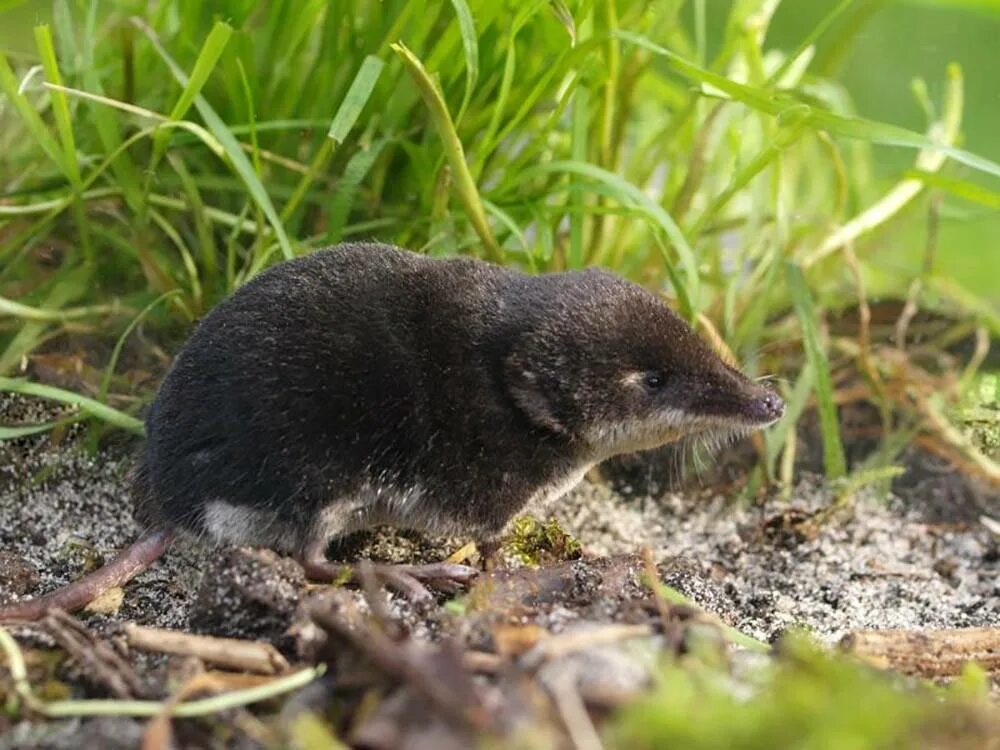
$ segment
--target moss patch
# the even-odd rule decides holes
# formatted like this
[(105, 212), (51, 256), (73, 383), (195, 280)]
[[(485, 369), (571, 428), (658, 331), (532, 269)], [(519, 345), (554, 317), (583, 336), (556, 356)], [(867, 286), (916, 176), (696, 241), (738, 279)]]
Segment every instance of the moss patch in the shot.
[(577, 539), (565, 531), (555, 519), (543, 522), (528, 516), (515, 519), (510, 537), (505, 541), (502, 549), (504, 553), (526, 565), (542, 565), (578, 558), (581, 554), (581, 544)]

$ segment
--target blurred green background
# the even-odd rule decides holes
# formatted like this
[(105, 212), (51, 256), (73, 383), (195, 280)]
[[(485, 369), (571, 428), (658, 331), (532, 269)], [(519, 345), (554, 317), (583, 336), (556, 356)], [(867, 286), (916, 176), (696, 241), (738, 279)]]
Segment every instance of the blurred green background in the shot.
[[(874, 2), (861, 6), (858, 21), (865, 24), (847, 44), (840, 44), (836, 32), (817, 42), (818, 65), (844, 83), (860, 115), (922, 131), (927, 121), (910, 88), (916, 77), (925, 80), (933, 101), (940, 101), (943, 88), (942, 72), (950, 62), (960, 63), (965, 77), (965, 111), (962, 128), (965, 148), (1000, 162), (1000, 2), (989, 0), (948, 1), (914, 0), (907, 2)], [(941, 212), (939, 261), (962, 284), (1000, 304), (1000, 210), (955, 203)], [(920, 222), (903, 222), (899, 235), (885, 244), (871, 260), (872, 266), (887, 277), (911, 276), (919, 271), (926, 229)], [(791, 46), (812, 28), (835, 3), (830, 0), (784, 3), (775, 15), (771, 37), (779, 46)], [(898, 149), (876, 148), (874, 162), (876, 173), (887, 183), (912, 163), (912, 155)], [(724, 2), (710, 2), (716, 24), (722, 20)], [(992, 182), (968, 169), (962, 176), (984, 184)], [(893, 278), (879, 277), (889, 289)]]

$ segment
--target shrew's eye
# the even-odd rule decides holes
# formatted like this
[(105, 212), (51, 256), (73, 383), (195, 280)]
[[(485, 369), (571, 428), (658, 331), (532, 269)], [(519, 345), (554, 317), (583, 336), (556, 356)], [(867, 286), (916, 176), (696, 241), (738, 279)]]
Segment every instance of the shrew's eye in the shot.
[(665, 386), (666, 380), (662, 373), (652, 371), (654, 372), (647, 372), (643, 378), (643, 382), (646, 387), (651, 390), (657, 390)]

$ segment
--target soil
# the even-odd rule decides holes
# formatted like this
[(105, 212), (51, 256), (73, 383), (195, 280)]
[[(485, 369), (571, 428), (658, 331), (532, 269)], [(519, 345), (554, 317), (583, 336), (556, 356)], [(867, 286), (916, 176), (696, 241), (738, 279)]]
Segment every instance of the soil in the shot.
[[(831, 644), (855, 629), (1000, 626), (1000, 541), (979, 518), (1000, 519), (1000, 496), (975, 486), (925, 455), (907, 455), (908, 472), (891, 493), (864, 491), (838, 513), (826, 514), (837, 493), (807, 472), (787, 497), (742, 504), (734, 493), (705, 488), (665, 491), (636, 475), (634, 459), (605, 472), (615, 483), (583, 483), (549, 511), (583, 544), (581, 558), (496, 572), (461, 602), (475, 602), (466, 617), (455, 617), (455, 604), (420, 611), (393, 595), (386, 611), (418, 641), (460, 637), (467, 648), (495, 648), (498, 624), (536, 627), (557, 634), (610, 622), (650, 622), (656, 611), (638, 577), (641, 547), (649, 547), (665, 582), (743, 633), (767, 641), (792, 627), (804, 627)], [(77, 427), (56, 437), (45, 435), (0, 442), (0, 603), (54, 589), (97, 565), (136, 537), (126, 485), (132, 445), (117, 443), (88, 454)], [(310, 641), (301, 625), (303, 608), (325, 595), (345, 596), (363, 612), (373, 605), (361, 592), (323, 591), (307, 586), (296, 563), (266, 551), (239, 549), (217, 550), (184, 540), (128, 585), (117, 611), (83, 614), (87, 626), (99, 637), (114, 638), (125, 621), (208, 634), (268, 640), (294, 660), (321, 652), (324, 644)], [(47, 730), (22, 720), (0, 736), (0, 747), (136, 746), (140, 725), (129, 719), (51, 721)], [(567, 658), (548, 670), (571, 669), (582, 693), (639, 690), (648, 678), (648, 662), (627, 649), (590, 649), (585, 660)], [(332, 551), (345, 559), (434, 560), (449, 555), (466, 540), (428, 540), (418, 535), (383, 530), (343, 541)], [(391, 747), (402, 737), (389, 700), (354, 733), (373, 747)], [(37, 422), (53, 417), (52, 406), (0, 393), (0, 424)], [(164, 656), (131, 655), (154, 693), (163, 693), (171, 664)], [(66, 665), (59, 676), (78, 695), (104, 695), (107, 690)], [(17, 627), (23, 645), (46, 646), (53, 642), (42, 629)]]

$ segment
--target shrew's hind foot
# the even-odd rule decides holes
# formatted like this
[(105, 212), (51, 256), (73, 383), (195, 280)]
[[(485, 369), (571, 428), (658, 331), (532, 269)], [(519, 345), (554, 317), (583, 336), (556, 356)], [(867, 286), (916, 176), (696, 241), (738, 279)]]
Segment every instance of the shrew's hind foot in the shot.
[[(415, 603), (431, 603), (434, 598), (428, 587), (453, 594), (466, 586), (480, 573), (473, 567), (451, 563), (436, 563), (419, 565), (401, 564), (371, 564), (370, 570), (378, 581), (402, 594)], [(308, 552), (298, 559), (307, 577), (312, 580), (326, 582), (340, 581), (360, 583), (360, 566), (333, 562), (320, 555), (310, 554)]]

